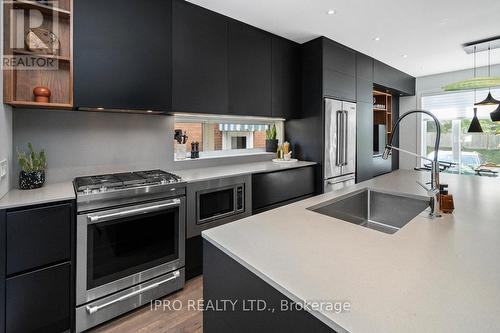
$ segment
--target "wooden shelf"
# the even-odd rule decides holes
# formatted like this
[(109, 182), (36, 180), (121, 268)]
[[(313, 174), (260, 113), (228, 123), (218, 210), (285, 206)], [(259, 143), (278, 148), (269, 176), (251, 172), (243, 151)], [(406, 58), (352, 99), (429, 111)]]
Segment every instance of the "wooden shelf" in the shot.
[(27, 51), (13, 50), (13, 54), (23, 55), (34, 56), (32, 57), (51, 59), (55, 59), (59, 61), (69, 62), (71, 61), (70, 57), (56, 55), (42, 54), (36, 53), (31, 51)]
[[(24, 11), (26, 16), (28, 10), (39, 10), (44, 16), (41, 28), (51, 31), (55, 29), (55, 33), (60, 41), (60, 49), (57, 55), (36, 53), (20, 46), (12, 49), (8, 38), (4, 38), (4, 54), (22, 56), (37, 59), (53, 59), (54, 67), (36, 67), (25, 70), (22, 66), (13, 68), (7, 68), (3, 70), (4, 84), (4, 103), (17, 108), (58, 109), (73, 110), (73, 62), (72, 49), (73, 27), (72, 16), (73, 0), (59, 0), (57, 7), (30, 0), (15, 0), (8, 3), (8, 9), (14, 8)], [(11, 32), (21, 33), (25, 36), (30, 27), (26, 24), (22, 25), (17, 16), (10, 15), (10, 9), (3, 12), (5, 36), (9, 36)], [(33, 89), (40, 86), (49, 88), (51, 92), (50, 103), (34, 103)]]
[(32, 108), (53, 109), (66, 109), (64, 110), (70, 109), (73, 107), (71, 104), (61, 103), (41, 103), (30, 101), (14, 101), (10, 102), (5, 103), (7, 104), (17, 108), (21, 107)]
[(41, 4), (35, 1), (23, 0), (15, 0), (13, 4), (14, 8), (31, 9), (36, 9), (40, 11), (40, 12), (44, 14), (51, 15), (55, 13), (61, 18), (69, 19), (71, 16), (71, 12), (67, 10), (46, 5)]
[(387, 109), (385, 109), (373, 108), (374, 111), (381, 112), (387, 112)]

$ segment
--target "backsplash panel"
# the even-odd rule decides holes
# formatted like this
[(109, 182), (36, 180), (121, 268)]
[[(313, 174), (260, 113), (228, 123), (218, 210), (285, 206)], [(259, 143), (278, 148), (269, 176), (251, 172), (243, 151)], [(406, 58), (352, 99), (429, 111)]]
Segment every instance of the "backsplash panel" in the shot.
[[(71, 180), (77, 176), (114, 172), (159, 168), (168, 170), (173, 168), (172, 152), (173, 148), (172, 132), (173, 122), (173, 117), (166, 116), (89, 112), (40, 110), (16, 110), (13, 114), (13, 154), (19, 149), (26, 149), (27, 142), (32, 142), (36, 149), (45, 148), (47, 155), (47, 183), (53, 183)], [(15, 162), (12, 183), (16, 185), (19, 168)]]

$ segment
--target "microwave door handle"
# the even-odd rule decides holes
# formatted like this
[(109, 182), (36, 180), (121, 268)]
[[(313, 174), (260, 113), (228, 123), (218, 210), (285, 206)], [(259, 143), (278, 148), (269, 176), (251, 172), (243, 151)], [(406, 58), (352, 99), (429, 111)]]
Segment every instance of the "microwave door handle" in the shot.
[(172, 199), (165, 203), (161, 204), (153, 205), (146, 207), (144, 207), (133, 209), (124, 210), (113, 213), (100, 215), (88, 215), (88, 223), (90, 224), (97, 223), (110, 220), (138, 215), (148, 213), (154, 212), (168, 207), (172, 207), (179, 206), (181, 202), (180, 199)]

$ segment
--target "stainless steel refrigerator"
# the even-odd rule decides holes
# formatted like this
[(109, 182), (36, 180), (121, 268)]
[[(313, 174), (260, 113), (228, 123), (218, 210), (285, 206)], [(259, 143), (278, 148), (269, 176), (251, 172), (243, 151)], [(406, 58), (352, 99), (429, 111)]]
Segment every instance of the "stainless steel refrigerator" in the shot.
[(324, 191), (327, 192), (337, 190), (355, 183), (356, 161), (356, 104), (332, 99), (325, 99), (325, 150), (324, 154), (325, 158), (324, 167)]

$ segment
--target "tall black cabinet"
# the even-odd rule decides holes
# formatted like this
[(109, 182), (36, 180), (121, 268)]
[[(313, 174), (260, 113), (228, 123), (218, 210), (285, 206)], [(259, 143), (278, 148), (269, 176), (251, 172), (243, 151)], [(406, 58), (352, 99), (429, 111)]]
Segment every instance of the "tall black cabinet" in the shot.
[(263, 31), (234, 20), (229, 20), (228, 38), (229, 96), (229, 114), (238, 115), (272, 116), (271, 105), (272, 94), (271, 89), (272, 81), (271, 68), (272, 64), (271, 49), (271, 35)]
[(181, 0), (173, 0), (173, 20), (172, 69), (173, 73), (172, 82), (173, 110), (177, 112), (193, 112), (217, 114), (225, 114), (228, 110), (228, 52), (227, 48), (228, 32), (228, 25), (227, 18), (219, 14)]
[(74, 2), (74, 107), (79, 108), (94, 108), (129, 109), (171, 111), (171, 0), (79, 0)]

